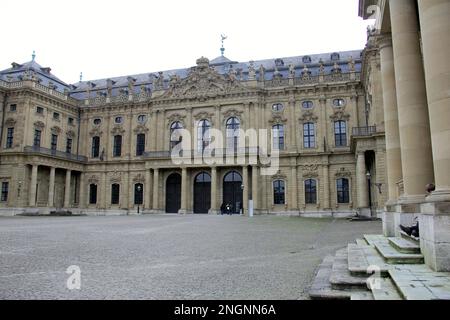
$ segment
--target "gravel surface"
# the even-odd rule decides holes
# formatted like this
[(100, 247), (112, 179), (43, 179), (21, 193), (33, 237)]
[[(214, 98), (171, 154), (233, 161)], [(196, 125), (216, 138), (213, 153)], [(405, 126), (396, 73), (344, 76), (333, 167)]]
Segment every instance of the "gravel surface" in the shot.
[[(0, 299), (308, 299), (307, 293), (317, 267), (325, 256), (345, 246), (364, 234), (381, 233), (381, 221), (350, 222), (344, 219), (315, 219), (295, 217), (261, 216), (250, 218), (239, 216), (145, 215), (141, 216), (98, 217), (24, 217), (0, 218)], [(67, 268), (73, 265), (79, 266), (81, 273), (81, 290), (69, 290), (66, 283), (70, 275), (66, 273)]]

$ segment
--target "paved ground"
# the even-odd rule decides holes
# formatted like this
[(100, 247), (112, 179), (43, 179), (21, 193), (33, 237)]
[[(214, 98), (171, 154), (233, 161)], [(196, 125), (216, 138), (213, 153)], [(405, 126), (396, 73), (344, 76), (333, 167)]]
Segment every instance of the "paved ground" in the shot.
[[(0, 218), (0, 299), (305, 299), (315, 271), (324, 256), (333, 252), (365, 233), (381, 233), (381, 222), (351, 222), (344, 220), (268, 216), (249, 218), (238, 216), (180, 216), (149, 215), (143, 216), (109, 217), (26, 217)], [(81, 269), (81, 290), (68, 290), (66, 284), (68, 277), (65, 270), (72, 265), (78, 265)]]

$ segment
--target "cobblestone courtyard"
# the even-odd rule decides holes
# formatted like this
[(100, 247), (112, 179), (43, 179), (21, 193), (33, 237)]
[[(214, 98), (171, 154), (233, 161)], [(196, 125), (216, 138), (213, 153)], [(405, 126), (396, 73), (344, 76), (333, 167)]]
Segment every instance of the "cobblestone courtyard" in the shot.
[[(144, 216), (101, 217), (26, 217), (0, 218), (0, 299), (308, 299), (307, 293), (317, 267), (324, 257), (345, 246), (356, 238), (368, 233), (381, 233), (381, 222), (351, 222), (341, 219), (314, 219), (266, 216), (250, 218), (238, 216), (208, 216), (148, 215)], [(81, 268), (81, 290), (68, 290), (66, 269), (74, 264)]]

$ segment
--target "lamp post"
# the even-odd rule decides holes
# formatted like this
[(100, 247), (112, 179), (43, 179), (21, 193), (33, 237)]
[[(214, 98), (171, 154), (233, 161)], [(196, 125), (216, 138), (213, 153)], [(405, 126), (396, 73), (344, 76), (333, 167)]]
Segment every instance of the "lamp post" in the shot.
[(368, 171), (367, 170), (366, 176), (368, 183), (368, 190), (369, 202), (369, 206), (371, 217), (372, 215), (372, 205), (371, 188), (371, 173)]
[(137, 212), (139, 215), (140, 211), (140, 207), (141, 199), (142, 199), (141, 194), (142, 188), (140, 184), (137, 187), (138, 195), (139, 193), (138, 204), (138, 208)]

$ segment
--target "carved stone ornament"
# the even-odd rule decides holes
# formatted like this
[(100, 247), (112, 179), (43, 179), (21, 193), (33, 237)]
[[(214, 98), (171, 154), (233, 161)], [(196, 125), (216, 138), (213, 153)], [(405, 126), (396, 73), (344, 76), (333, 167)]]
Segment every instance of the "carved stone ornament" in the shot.
[(351, 172), (345, 168), (343, 167), (342, 167), (336, 172), (335, 177), (338, 178), (347, 178), (351, 177)]
[(318, 164), (310, 164), (306, 165), (303, 165), (302, 168), (302, 174), (304, 178), (315, 178), (319, 177), (318, 170), (319, 167)]
[(55, 126), (51, 128), (52, 135), (53, 134), (59, 135), (61, 132), (62, 131), (61, 128), (57, 127), (59, 126)]
[(15, 126), (16, 122), (16, 120), (12, 118), (8, 118), (5, 122), (5, 126)]
[(282, 174), (278, 172), (278, 173), (272, 176), (272, 180), (274, 181), (278, 180), (282, 180), (286, 181), (287, 180), (287, 176)]
[(96, 136), (101, 136), (103, 132), (97, 127), (95, 128), (93, 128), (89, 133), (89, 134), (91, 137)]
[(317, 122), (318, 118), (314, 113), (313, 111), (309, 110), (303, 112), (301, 118), (300, 116), (299, 121), (302, 123), (313, 122)]
[(269, 123), (273, 125), (278, 124), (285, 124), (287, 121), (287, 119), (283, 118), (282, 115), (278, 114), (273, 114), (272, 117), (273, 118), (269, 120)]
[(169, 88), (161, 98), (187, 98), (198, 99), (202, 101), (212, 97), (221, 96), (231, 93), (246, 91), (246, 88), (229, 75), (226, 78), (209, 66), (209, 59), (202, 57), (197, 60), (197, 66), (192, 68), (186, 78), (169, 83)]
[(330, 116), (330, 118), (332, 121), (336, 121), (341, 120), (348, 121), (350, 118), (350, 114), (346, 113), (344, 108), (336, 108), (333, 115)]
[(71, 130), (68, 130), (66, 134), (68, 138), (74, 138), (75, 136), (75, 132)]
[(113, 183), (120, 183), (121, 181), (121, 173), (119, 172), (114, 172), (110, 178), (110, 182)]
[(115, 125), (111, 131), (111, 134), (116, 135), (121, 135), (125, 133), (125, 131), (122, 126), (118, 125), (116, 125), (116, 127)]
[(212, 119), (214, 115), (214, 113), (210, 113), (203, 111), (194, 115), (194, 119), (198, 121), (205, 119), (209, 121), (211, 124), (211, 125), (213, 124)]
[(42, 129), (46, 126), (45, 125), (42, 121), (37, 121), (34, 123), (34, 127), (38, 129)]
[(234, 117), (241, 118), (243, 111), (238, 110), (234, 109), (229, 109), (224, 112), (223, 111), (223, 116), (226, 120), (227, 119), (231, 117)]
[(143, 124), (140, 124), (132, 131), (137, 134), (147, 133), (150, 130)]
[(96, 175), (92, 175), (88, 180), (88, 183), (91, 184), (97, 184), (99, 183), (99, 179)]
[(145, 183), (145, 179), (144, 175), (143, 175), (140, 173), (134, 177), (132, 181), (135, 183)]
[(171, 114), (167, 119), (168, 119), (168, 124), (169, 126), (173, 123), (178, 121), (179, 122), (183, 124), (183, 128), (184, 126), (184, 120), (186, 116), (185, 115), (181, 115), (178, 113), (173, 113), (175, 114)]

